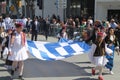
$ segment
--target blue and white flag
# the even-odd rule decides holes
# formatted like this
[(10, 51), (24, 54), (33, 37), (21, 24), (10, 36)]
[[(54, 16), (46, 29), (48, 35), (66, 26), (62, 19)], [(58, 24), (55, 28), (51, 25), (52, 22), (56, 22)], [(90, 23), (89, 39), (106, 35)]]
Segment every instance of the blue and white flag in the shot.
[(72, 41), (62, 40), (62, 42), (58, 42), (54, 43), (47, 42), (35, 41), (27, 41), (28, 45), (29, 52), (35, 57), (41, 60), (58, 60), (73, 56), (73, 55), (84, 54), (88, 52), (90, 48), (91, 47), (84, 42), (76, 42)]

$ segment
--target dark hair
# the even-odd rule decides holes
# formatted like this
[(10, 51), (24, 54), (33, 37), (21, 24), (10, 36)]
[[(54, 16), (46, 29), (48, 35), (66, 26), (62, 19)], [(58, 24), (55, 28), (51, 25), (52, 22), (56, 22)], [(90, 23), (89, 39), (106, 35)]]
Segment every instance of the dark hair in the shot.
[(114, 31), (114, 28), (110, 27), (108, 30), (108, 36), (110, 36), (110, 30), (113, 29)]
[(15, 23), (16, 28), (18, 28), (22, 27), (22, 24), (20, 23)]

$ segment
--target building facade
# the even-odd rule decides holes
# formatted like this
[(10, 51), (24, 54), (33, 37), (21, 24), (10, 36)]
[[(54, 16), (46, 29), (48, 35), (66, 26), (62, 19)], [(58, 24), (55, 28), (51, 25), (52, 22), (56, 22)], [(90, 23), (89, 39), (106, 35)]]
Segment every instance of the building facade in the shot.
[(75, 17), (84, 18), (88, 18), (89, 16), (94, 17), (94, 8), (95, 0), (68, 0), (67, 3), (67, 10), (68, 18), (70, 16)]
[[(120, 21), (120, 0), (67, 0), (67, 6), (66, 11), (63, 10), (65, 9), (61, 8), (59, 10), (57, 9), (55, 4), (56, 2), (56, 0), (54, 0), (50, 1), (52, 0), (47, 1), (49, 0), (44, 0), (44, 17), (48, 16), (49, 15), (51, 16), (53, 14), (60, 15), (60, 17), (64, 18), (64, 16), (66, 13), (66, 17), (72, 16), (75, 17), (81, 17), (79, 18), (83, 17), (88, 18), (90, 16), (91, 16), (95, 19), (93, 20), (111, 20), (109, 19), (114, 18)], [(38, 12), (39, 11), (37, 8), (35, 14), (38, 15), (42, 15), (42, 11)], [(65, 12), (65, 14), (63, 13)]]
[(111, 20), (109, 19), (113, 18), (120, 21), (120, 0), (95, 0), (95, 18), (93, 19), (97, 20), (95, 19), (104, 20)]
[(95, 0), (67, 0), (66, 8), (59, 7), (59, 9), (56, 4), (57, 2), (58, 1), (62, 1), (64, 0), (43, 0), (44, 2), (43, 1), (44, 6), (43, 4), (43, 10), (39, 10), (39, 9), (37, 5), (35, 7), (35, 15), (38, 16), (42, 15), (43, 17), (47, 17), (49, 14), (49, 16), (54, 15), (52, 14), (59, 15), (63, 21), (64, 17), (65, 18), (72, 16), (73, 17), (77, 17), (82, 18), (83, 17), (88, 18), (89, 16), (94, 17), (94, 8)]
[(43, 0), (43, 8), (41, 9), (39, 9), (38, 5), (37, 7), (37, 2), (35, 2), (35, 14), (36, 16), (40, 16), (44, 18), (51, 16), (54, 14), (57, 16), (58, 16), (58, 14), (63, 21), (64, 15), (63, 17), (64, 13), (64, 9), (61, 7), (58, 8), (57, 5), (57, 0)]
[[(0, 14), (9, 14), (17, 16), (20, 16), (20, 14), (25, 16), (26, 17), (30, 17), (32, 18), (34, 16), (40, 16), (44, 18), (51, 16), (54, 14), (57, 16), (58, 15), (60, 16), (61, 20), (65, 20), (63, 19), (71, 16), (73, 17), (77, 17), (81, 18), (83, 17), (88, 18), (90, 16), (94, 18), (94, 20), (111, 20), (109, 19), (114, 18), (120, 21), (120, 0), (66, 0), (67, 1), (66, 6), (67, 7), (61, 7), (61, 6), (60, 2), (59, 3), (59, 7), (58, 5), (58, 1), (65, 1), (65, 0), (43, 0), (43, 5), (42, 9), (39, 9), (39, 6), (37, 4), (37, 0), (8, 0), (4, 0), (4, 2), (0, 2)], [(16, 5), (16, 3), (17, 1), (21, 1), (21, 7), (18, 7), (19, 5), (20, 4)], [(27, 1), (29, 2), (26, 2)], [(32, 1), (34, 2), (31, 2)]]

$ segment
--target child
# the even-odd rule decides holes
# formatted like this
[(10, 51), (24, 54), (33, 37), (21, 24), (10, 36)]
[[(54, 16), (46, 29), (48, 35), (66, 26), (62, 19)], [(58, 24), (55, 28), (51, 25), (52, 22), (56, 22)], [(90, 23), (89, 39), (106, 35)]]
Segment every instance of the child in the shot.
[(9, 69), (11, 69), (12, 63), (12, 61), (8, 60), (8, 55), (9, 57), (8, 52), (8, 47), (10, 38), (12, 33), (12, 29), (8, 29), (7, 31), (7, 35), (4, 39), (2, 43), (3, 46), (4, 44), (4, 49), (3, 54), (7, 54), (6, 62), (5, 63), (5, 67)]
[(13, 61), (11, 74), (13, 77), (15, 69), (18, 65), (19, 69), (19, 79), (22, 79), (23, 80), (23, 75), (24, 61), (25, 60), (28, 58), (28, 51), (27, 46), (26, 37), (24, 33), (22, 31), (23, 27), (22, 29), (23, 25), (19, 23), (16, 23), (16, 31), (14, 32), (14, 36), (13, 34), (10, 41), (9, 50), (9, 55), (8, 59)]
[(97, 37), (95, 41), (96, 48), (94, 54), (93, 53), (94, 60), (96, 67), (94, 68), (92, 68), (92, 74), (95, 75), (95, 70), (97, 70), (98, 68), (99, 72), (99, 77), (98, 75), (99, 80), (103, 80), (102, 72), (104, 65), (108, 62), (106, 61), (105, 60), (105, 56), (104, 58), (105, 54), (105, 42), (103, 38), (103, 33), (102, 32), (98, 32), (97, 35)]
[(4, 28), (2, 27), (0, 27), (0, 39), (1, 51), (1, 60), (3, 57), (3, 51), (4, 47), (2, 46), (2, 42), (6, 35), (5, 31), (4, 33)]

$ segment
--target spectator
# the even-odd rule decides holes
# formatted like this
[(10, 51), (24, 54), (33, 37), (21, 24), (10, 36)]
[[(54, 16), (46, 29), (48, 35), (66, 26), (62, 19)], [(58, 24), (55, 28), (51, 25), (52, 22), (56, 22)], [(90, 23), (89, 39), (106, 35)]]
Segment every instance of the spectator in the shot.
[(110, 26), (114, 29), (118, 26), (114, 19), (111, 19)]
[(6, 29), (6, 25), (4, 21), (3, 20), (2, 16), (0, 16), (0, 27), (2, 27), (5, 31)]
[(39, 32), (40, 23), (39, 23), (37, 18), (33, 18), (35, 19), (31, 22), (31, 34), (32, 32), (31, 40), (33, 41), (35, 37), (35, 41), (37, 41), (38, 32)]

